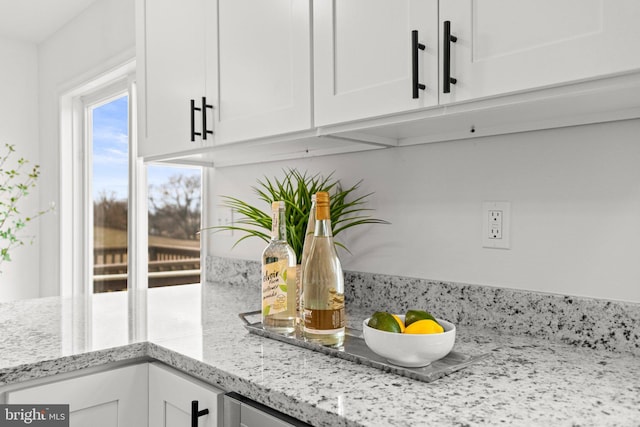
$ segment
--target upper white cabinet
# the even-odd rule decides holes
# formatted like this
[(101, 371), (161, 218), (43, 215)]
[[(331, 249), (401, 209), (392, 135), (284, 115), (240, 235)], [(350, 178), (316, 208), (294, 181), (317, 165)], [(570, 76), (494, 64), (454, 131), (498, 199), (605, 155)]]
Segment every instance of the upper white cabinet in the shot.
[(210, 0), (185, 0), (178, 2), (170, 0), (137, 0), (136, 7), (137, 36), (138, 98), (138, 154), (143, 157), (158, 156), (200, 148), (213, 144), (213, 134), (205, 131), (213, 131), (214, 119), (213, 102), (217, 85), (209, 76), (215, 63), (216, 45), (211, 33), (211, 22), (215, 23), (215, 8), (209, 5)]
[(219, 73), (217, 77), (219, 96), (217, 106), (216, 145), (311, 129), (311, 124), (311, 13), (309, 0), (218, 0), (218, 16), (217, 25)]
[(320, 0), (314, 2), (314, 64), (315, 124), (319, 126), (401, 112), (437, 105), (438, 101), (438, 0), (360, 0), (338, 1)]
[[(441, 72), (441, 104), (469, 100), (596, 77), (640, 68), (640, 2), (633, 0), (608, 1), (602, 0), (539, 0), (534, 2), (526, 0), (448, 0), (440, 2), (440, 31), (442, 47), (440, 52)], [(450, 33), (458, 40), (450, 43), (450, 74), (457, 82), (450, 85), (450, 93), (444, 93), (447, 42), (444, 25), (450, 21)]]

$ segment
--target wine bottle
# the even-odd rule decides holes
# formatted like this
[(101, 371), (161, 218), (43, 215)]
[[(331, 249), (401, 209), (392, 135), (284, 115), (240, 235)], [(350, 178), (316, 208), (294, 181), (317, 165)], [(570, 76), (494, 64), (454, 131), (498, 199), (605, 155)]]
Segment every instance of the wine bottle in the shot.
[(308, 257), (308, 254), (312, 243), (315, 230), (316, 214), (316, 196), (314, 193), (311, 197), (311, 204), (308, 222), (307, 224), (301, 257), (301, 262), (298, 268), (297, 282), (298, 286), (298, 296), (297, 318), (299, 323), (302, 324), (302, 302), (301, 298), (302, 294), (302, 280), (304, 268), (304, 265)]
[(340, 261), (337, 255), (333, 239), (330, 216), (330, 201), (328, 192), (317, 192), (316, 197), (316, 218), (314, 235), (308, 256), (303, 267), (302, 283), (303, 335), (307, 341), (319, 343), (326, 346), (338, 347), (343, 345), (345, 329), (344, 276)]
[(263, 252), (262, 257), (262, 323), (264, 329), (283, 334), (290, 334), (295, 331), (296, 315), (296, 254), (287, 242), (285, 207), (284, 201), (273, 201), (272, 206), (272, 229), (270, 242)]

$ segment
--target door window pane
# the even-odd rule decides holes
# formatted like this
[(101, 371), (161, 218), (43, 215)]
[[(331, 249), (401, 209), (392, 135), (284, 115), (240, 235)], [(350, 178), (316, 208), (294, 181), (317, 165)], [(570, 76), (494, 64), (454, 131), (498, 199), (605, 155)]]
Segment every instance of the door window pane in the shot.
[(192, 167), (149, 165), (147, 169), (148, 193), (148, 226), (149, 230), (148, 243), (149, 249), (148, 288), (176, 285), (200, 283), (200, 236), (199, 232), (201, 225), (201, 167)]
[(128, 96), (125, 95), (109, 102), (90, 108), (92, 160), (93, 232), (93, 260), (94, 266), (93, 287), (94, 293), (127, 290), (128, 214), (128, 179), (129, 164), (128, 111)]

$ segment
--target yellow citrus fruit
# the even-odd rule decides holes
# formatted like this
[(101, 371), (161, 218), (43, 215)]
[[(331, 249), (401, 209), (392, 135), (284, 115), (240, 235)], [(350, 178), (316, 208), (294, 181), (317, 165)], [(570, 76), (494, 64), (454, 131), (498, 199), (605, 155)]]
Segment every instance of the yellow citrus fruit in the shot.
[(402, 320), (397, 315), (393, 314), (392, 315), (398, 323), (400, 327), (400, 332), (403, 333), (405, 332), (405, 326)]
[(445, 332), (443, 328), (440, 324), (433, 320), (429, 319), (425, 319), (421, 320), (418, 320), (406, 327), (404, 332), (407, 334), (432, 334)]
[(388, 332), (401, 333), (401, 329), (399, 324), (392, 314), (386, 312), (375, 312), (370, 318), (368, 322), (368, 326), (372, 328)]

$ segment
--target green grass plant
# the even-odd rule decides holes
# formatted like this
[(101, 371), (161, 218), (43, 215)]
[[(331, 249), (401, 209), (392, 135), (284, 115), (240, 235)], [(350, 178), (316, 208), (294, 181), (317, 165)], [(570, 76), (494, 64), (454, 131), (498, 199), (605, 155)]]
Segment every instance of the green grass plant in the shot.
[[(333, 178), (333, 172), (325, 177), (319, 174), (310, 175), (306, 172), (301, 172), (296, 169), (286, 169), (282, 179), (265, 177), (257, 181), (258, 185), (250, 187), (260, 200), (265, 202), (265, 210), (232, 196), (222, 196), (223, 201), (222, 206), (229, 208), (240, 215), (234, 225), (214, 226), (206, 229), (217, 231), (230, 230), (245, 233), (235, 242), (234, 247), (247, 238), (257, 237), (269, 243), (271, 231), (271, 202), (276, 201), (284, 201), (286, 205), (287, 240), (296, 254), (297, 262), (301, 261), (303, 245), (312, 202), (311, 196), (320, 191), (330, 192), (330, 212), (333, 236), (337, 236), (341, 232), (356, 226), (368, 224), (388, 224), (388, 222), (380, 219), (372, 218), (369, 214), (373, 209), (364, 207), (372, 193), (357, 196), (356, 193), (363, 180), (350, 187), (345, 189), (338, 180)], [(345, 245), (336, 241), (337, 245), (348, 251)]]

